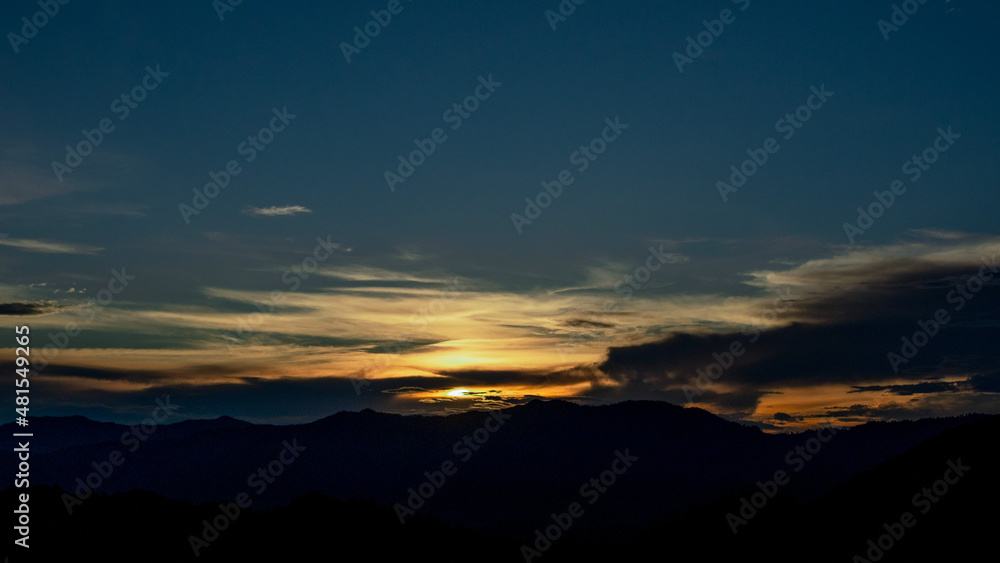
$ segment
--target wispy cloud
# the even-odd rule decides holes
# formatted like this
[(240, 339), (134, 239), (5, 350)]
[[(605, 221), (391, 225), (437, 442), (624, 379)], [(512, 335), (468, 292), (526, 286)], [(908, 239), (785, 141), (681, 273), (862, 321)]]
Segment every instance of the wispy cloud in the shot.
[(4, 186), (0, 193), (0, 206), (20, 205), (31, 201), (53, 196), (66, 194), (78, 190), (79, 186), (72, 182), (59, 182), (48, 168), (43, 164), (43, 160), (34, 148), (2, 140), (0, 144), (0, 186)]
[(66, 254), (96, 255), (105, 248), (83, 244), (54, 241), (46, 241), (34, 239), (21, 239), (6, 237), (0, 237), (0, 245), (4, 245), (14, 247), (28, 252), (43, 253)]
[(261, 208), (250, 206), (243, 209), (242, 213), (253, 216), (289, 216), (301, 213), (310, 213), (313, 211), (301, 205), (294, 205), (292, 206), (273, 206), (266, 208)]

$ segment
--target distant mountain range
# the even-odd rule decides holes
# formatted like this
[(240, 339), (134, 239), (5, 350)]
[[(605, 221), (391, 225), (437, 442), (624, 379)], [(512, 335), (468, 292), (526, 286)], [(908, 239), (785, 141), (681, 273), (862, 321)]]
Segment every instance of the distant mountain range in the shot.
[[(660, 545), (664, 537), (704, 538), (712, 552), (734, 555), (766, 547), (767, 542), (798, 542), (812, 533), (829, 531), (827, 556), (841, 549), (847, 562), (864, 551), (865, 539), (853, 540), (855, 532), (875, 532), (909, 506), (920, 487), (936, 481), (955, 458), (975, 467), (909, 536), (932, 537), (933, 521), (976, 523), (969, 514), (945, 519), (953, 508), (982, 498), (1000, 499), (995, 446), (1000, 417), (979, 415), (912, 421), (869, 423), (854, 428), (771, 435), (699, 410), (657, 402), (632, 402), (590, 407), (559, 401), (534, 401), (502, 412), (471, 412), (441, 417), (392, 415), (372, 411), (344, 412), (307, 424), (286, 426), (256, 425), (229, 418), (194, 420), (143, 429), (73, 417), (32, 419), (31, 483), (84, 494), (92, 487), (97, 493), (75, 502), (62, 494), (39, 489), (54, 530), (93, 525), (95, 514), (121, 504), (141, 517), (143, 504), (193, 512), (184, 530), (198, 531), (200, 519), (218, 513), (218, 504), (248, 500), (255, 516), (245, 518), (244, 532), (278, 513), (268, 509), (280, 510), (287, 524), (309, 513), (311, 518), (344, 517), (355, 509), (378, 521), (387, 538), (426, 528), (429, 536), (455, 537), (449, 526), (460, 526), (473, 536), (501, 546), (519, 561), (518, 545), (534, 543), (537, 534), (577, 502), (583, 513), (542, 561), (574, 556), (576, 561), (639, 546), (671, 553), (703, 553), (688, 547)], [(4, 425), (0, 439), (11, 452), (17, 426)], [(5, 475), (16, 474), (13, 454), (0, 460)], [(739, 513), (744, 499), (765, 506)], [(146, 491), (145, 496), (104, 496), (125, 491)], [(798, 561), (825, 560), (817, 555), (799, 557)]]

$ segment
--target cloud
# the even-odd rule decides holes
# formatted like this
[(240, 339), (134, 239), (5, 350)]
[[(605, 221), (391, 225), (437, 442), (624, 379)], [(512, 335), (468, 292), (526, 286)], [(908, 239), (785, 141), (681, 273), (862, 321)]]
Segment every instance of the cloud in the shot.
[(818, 416), (829, 418), (835, 418), (841, 421), (848, 422), (863, 422), (873, 418), (880, 419), (887, 419), (908, 418), (908, 409), (904, 406), (895, 402), (890, 402), (885, 404), (877, 405), (854, 404), (847, 407), (839, 407), (828, 409), (826, 412)]
[(947, 392), (955, 392), (959, 390), (959, 385), (955, 382), (929, 381), (913, 384), (890, 385), (856, 386), (849, 392), (854, 393), (874, 391), (885, 391), (891, 394), (902, 396), (908, 396), (918, 394), (940, 393)]
[(594, 381), (596, 375), (593, 369), (581, 366), (559, 370), (479, 370), (471, 369), (438, 371), (438, 373), (449, 378), (443, 388), (454, 387), (510, 387), (533, 386), (557, 386), (570, 385)]
[[(200, 364), (184, 366), (156, 368), (114, 367), (78, 364), (70, 362), (48, 364), (42, 373), (51, 380), (59, 380), (68, 378), (79, 380), (77, 386), (82, 382), (97, 384), (104, 383), (121, 385), (120, 389), (136, 390), (175, 385), (181, 385), (204, 381), (208, 385), (223, 383), (254, 383), (254, 378), (245, 374), (254, 371), (246, 366), (214, 364)], [(117, 387), (104, 387), (110, 389)]]
[[(0, 206), (22, 205), (34, 201), (84, 191), (92, 192), (110, 186), (113, 179), (126, 170), (144, 168), (148, 161), (131, 153), (119, 153), (112, 147), (103, 146), (88, 157), (86, 167), (90, 171), (88, 176), (80, 177), (67, 173), (61, 179), (56, 176), (51, 166), (53, 155), (58, 162), (64, 160), (65, 151), (61, 151), (57, 156), (39, 149), (22, 138), (14, 139), (0, 138)], [(54, 206), (48, 205), (39, 209), (39, 219), (52, 217)], [(81, 209), (66, 209), (74, 213), (87, 212)], [(65, 202), (57, 203), (56, 207), (62, 209)], [(33, 212), (24, 210), (27, 215)]]
[(242, 213), (253, 216), (289, 216), (301, 213), (310, 213), (313, 211), (303, 206), (296, 205), (291, 206), (273, 206), (266, 208), (261, 208), (250, 206), (243, 209)]
[(391, 389), (382, 390), (381, 393), (394, 394), (419, 393), (425, 393), (429, 391), (421, 387), (409, 386), (407, 387), (403, 387)]
[[(126, 314), (108, 310), (89, 329), (118, 335), (124, 322), (129, 331), (127, 357), (110, 358), (96, 347), (66, 350), (60, 360), (74, 365), (142, 373), (142, 377), (65, 377), (66, 385), (119, 391), (181, 384), (199, 389), (216, 384), (264, 385), (241, 377), (311, 379), (334, 376), (354, 395), (349, 377), (365, 378), (365, 394), (396, 413), (459, 410), (484, 401), (510, 401), (531, 395), (563, 398), (584, 403), (615, 402), (631, 398), (691, 403), (683, 387), (697, 386), (701, 372), (719, 376), (693, 402), (712, 412), (791, 427), (818, 423), (827, 412), (862, 403), (886, 416), (917, 412), (930, 414), (998, 410), (995, 339), (1000, 338), (1000, 277), (985, 282), (958, 312), (945, 296), (985, 267), (980, 258), (1000, 253), (1000, 240), (958, 235), (878, 247), (844, 249), (826, 258), (777, 265), (744, 278), (751, 289), (739, 296), (688, 292), (650, 292), (617, 298), (614, 312), (602, 309), (616, 293), (552, 292), (547, 287), (505, 288), (484, 279), (454, 275), (431, 268), (403, 271), (377, 267), (385, 262), (351, 257), (354, 262), (317, 272), (311, 286), (284, 292), (282, 305), (267, 313), (245, 338), (233, 336), (257, 303), (268, 303), (270, 292), (203, 287), (212, 303), (198, 307), (133, 306)], [(886, 356), (943, 307), (951, 320), (895, 374)], [(202, 372), (189, 368), (215, 350), (241, 365), (240, 373)], [(903, 398), (893, 411), (884, 409), (886, 395)], [(173, 346), (150, 351), (148, 342), (167, 340)], [(443, 397), (457, 387), (471, 390), (465, 397)], [(795, 420), (774, 419), (775, 412), (793, 413)], [(8, 302), (32, 302), (31, 296), (7, 297)], [(727, 360), (735, 342), (742, 352)]]
[(975, 391), (989, 393), (1000, 393), (1000, 372), (993, 372), (991, 373), (974, 375), (969, 378), (968, 383)]
[(386, 343), (381, 343), (369, 347), (365, 349), (368, 353), (375, 354), (404, 354), (418, 351), (427, 347), (446, 342), (442, 340), (398, 340), (398, 341)]
[(26, 302), (0, 303), (0, 316), (31, 316), (51, 314), (68, 307), (63, 305), (58, 305), (50, 301), (44, 301), (40, 302)]
[(850, 393), (859, 393), (873, 391), (881, 391), (900, 396), (909, 396), (923, 394), (952, 393), (962, 391), (972, 391), (980, 393), (1000, 393), (1000, 372), (973, 375), (962, 381), (927, 381), (914, 384), (855, 386)]
[(56, 241), (47, 241), (32, 239), (21, 239), (6, 237), (0, 237), (0, 245), (4, 245), (14, 247), (28, 252), (64, 254), (95, 255), (104, 250), (104, 248), (84, 244), (74, 243), (68, 243)]
[[(675, 392), (688, 386), (702, 390), (695, 401), (715, 406), (715, 410), (753, 410), (753, 402), (773, 390), (840, 388), (853, 393), (884, 392), (900, 396), (936, 397), (951, 400), (957, 395), (1000, 391), (1000, 375), (993, 371), (1000, 358), (995, 344), (1000, 336), (1000, 273), (996, 258), (1000, 251), (1000, 239), (936, 233), (927, 241), (928, 233), (919, 233), (925, 240), (861, 249), (850, 249), (829, 258), (813, 260), (778, 271), (752, 272), (750, 284), (770, 289), (785, 285), (793, 298), (783, 303), (778, 299), (769, 325), (675, 331), (658, 341), (611, 347), (598, 367), (622, 393)], [(848, 417), (886, 416), (895, 418), (912, 411), (914, 405), (893, 403), (876, 407), (867, 405), (831, 407), (825, 416)], [(917, 352), (896, 366), (889, 361), (889, 352), (900, 354), (904, 339), (922, 331), (932, 333)], [(943, 326), (931, 321), (942, 310), (948, 319)]]
[(0, 145), (0, 186), (4, 186), (0, 193), (0, 206), (20, 205), (35, 200), (53, 196), (67, 194), (80, 188), (72, 182), (59, 182), (49, 167), (43, 164), (43, 160), (34, 149), (2, 141)]
[(615, 325), (603, 322), (591, 321), (583, 319), (572, 319), (563, 323), (565, 326), (577, 328), (614, 328)]
[(358, 265), (345, 265), (332, 270), (320, 270), (316, 274), (352, 282), (376, 282), (382, 284), (404, 287), (408, 284), (431, 284), (442, 286), (449, 284), (456, 287), (463, 287), (463, 281), (455, 276), (438, 276), (428, 275), (384, 269), (377, 267)]

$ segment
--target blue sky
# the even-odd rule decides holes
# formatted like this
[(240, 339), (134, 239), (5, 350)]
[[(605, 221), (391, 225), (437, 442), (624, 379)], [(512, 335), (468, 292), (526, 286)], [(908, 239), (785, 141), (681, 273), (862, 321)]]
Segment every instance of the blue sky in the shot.
[[(560, 3), (492, 4), (402, 2), (402, 10), (348, 63), (341, 47), (387, 3), (355, 2), (290, 7), (246, 1), (220, 17), (208, 0), (187, 4), (68, 3), (26, 42), (2, 51), (4, 122), (0, 138), (0, 268), (10, 324), (30, 324), (42, 342), (70, 322), (122, 267), (136, 277), (54, 360), (52, 401), (38, 408), (118, 418), (164, 389), (191, 394), (192, 414), (294, 419), (365, 405), (404, 412), (460, 408), (539, 395), (597, 402), (632, 397), (679, 399), (673, 376), (647, 373), (652, 388), (633, 391), (605, 372), (553, 379), (552, 374), (607, 365), (608, 348), (739, 331), (745, 317), (774, 299), (763, 272), (805, 273), (812, 264), (868, 263), (873, 277), (892, 255), (927, 267), (931, 256), (964, 256), (971, 265), (996, 245), (998, 122), (995, 23), (1000, 3), (928, 0), (886, 39), (877, 22), (892, 19), (893, 3), (800, 3), (776, 6), (755, 1), (582, 3), (553, 30), (545, 14)], [(376, 374), (384, 388), (358, 395), (348, 382), (378, 342), (420, 342)], [(732, 412), (709, 402), (698, 406), (767, 424), (777, 408), (768, 392), (794, 392), (758, 385), (725, 390), (750, 397)], [(241, 361), (234, 361), (227, 336), (275, 289), (289, 297), (242, 346)], [(907, 190), (851, 245), (842, 226), (899, 178)], [(771, 136), (781, 145), (739, 191), (723, 201), (716, 186)], [(187, 224), (178, 208), (233, 159), (242, 166), (239, 175)], [(383, 175), (440, 127), (448, 136), (405, 182), (390, 190)], [(115, 127), (73, 172), (58, 180), (51, 167), (107, 117)], [(521, 234), (511, 220), (564, 169), (575, 179)], [(674, 257), (627, 300), (613, 288), (661, 246)], [(914, 182), (900, 168), (950, 127), (958, 139)], [(674, 56), (727, 8), (732, 22), (679, 73)], [(240, 386), (251, 398), (265, 379), (297, 406), (270, 414), (253, 400), (200, 385)], [(617, 118), (628, 127), (582, 173), (570, 159)], [(284, 108), (294, 116), (250, 163), (237, 148)], [(449, 291), (449, 279), (463, 287), (411, 341), (399, 324)], [(807, 102), (814, 86), (833, 93), (787, 140), (775, 123)], [(315, 251), (318, 237), (338, 246), (294, 291), (283, 275)], [(167, 73), (124, 120), (111, 104), (142, 82), (148, 67)], [(476, 92), (481, 77), (499, 84), (455, 129), (444, 113)], [(5, 32), (18, 34), (40, 5), (19, 0), (0, 7)], [(447, 370), (531, 373), (540, 380), (483, 375), (460, 380), (470, 394), (440, 395), (459, 387)], [(967, 380), (990, 366), (942, 372), (940, 362), (910, 376)], [(868, 386), (906, 384), (882, 367), (866, 372)], [(855, 395), (802, 409), (804, 421), (855, 400)], [(588, 343), (568, 359), (552, 352), (575, 332)], [(150, 372), (198, 373), (208, 365), (214, 380), (154, 378)], [(621, 301), (621, 315), (593, 314), (607, 298)], [(304, 380), (329, 384), (333, 392), (296, 391)], [(996, 409), (990, 396), (951, 409)], [(712, 308), (726, 302), (730, 318)]]

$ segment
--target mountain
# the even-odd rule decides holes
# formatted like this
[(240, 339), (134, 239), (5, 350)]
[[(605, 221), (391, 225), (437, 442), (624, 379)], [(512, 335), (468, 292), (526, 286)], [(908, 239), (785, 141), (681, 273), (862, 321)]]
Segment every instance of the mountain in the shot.
[[(484, 563), (507, 563), (519, 560), (518, 544), (513, 539), (496, 540), (419, 515), (402, 527), (391, 508), (370, 502), (334, 499), (314, 493), (296, 499), (288, 505), (266, 511), (243, 511), (205, 542), (205, 524), (219, 518), (220, 512), (216, 504), (194, 505), (141, 491), (94, 496), (72, 516), (67, 515), (58, 489), (37, 485), (31, 489), (31, 521), (30, 550), (8, 548), (0, 553), (13, 562), (102, 561), (109, 563), (129, 563), (139, 560), (147, 563), (276, 561), (321, 561), (329, 559), (399, 561), (423, 554), (443, 563), (465, 563), (471, 560)], [(4, 506), (17, 506), (14, 488), (0, 493)], [(13, 545), (14, 531), (9, 529), (7, 546)]]
[[(590, 408), (560, 401), (535, 401), (500, 413), (472, 412), (441, 417), (392, 415), (372, 411), (344, 412), (307, 424), (288, 426), (255, 425), (229, 418), (187, 421), (145, 429), (145, 441), (135, 438), (132, 427), (95, 422), (79, 417), (32, 420), (31, 493), (32, 554), (39, 562), (98, 556), (107, 561), (202, 561), (246, 561), (279, 557), (298, 560), (357, 555), (376, 559), (432, 557), (440, 561), (574, 561), (720, 560), (765, 556), (774, 561), (853, 562), (993, 561), (991, 508), (1000, 502), (1000, 454), (995, 447), (1000, 416), (967, 415), (962, 417), (865, 424), (857, 427), (775, 435), (722, 419), (704, 411), (655, 402), (629, 402)], [(76, 489), (89, 479), (96, 491), (78, 500), (63, 492)], [(1, 493), (10, 507), (20, 505), (15, 496), (26, 490), (10, 488)], [(404, 510), (412, 487), (415, 506)], [(3, 459), (4, 470), (15, 471), (10, 459)], [(18, 428), (5, 424), (6, 437)]]
[[(723, 419), (702, 410), (649, 401), (633, 401), (604, 406), (583, 406), (561, 401), (536, 401), (498, 413), (472, 412), (439, 417), (394, 415), (372, 411), (342, 412), (308, 424), (284, 426), (255, 425), (233, 419), (193, 420), (144, 429), (90, 421), (81, 417), (33, 419), (31, 484), (53, 485), (85, 496), (90, 487), (101, 494), (142, 489), (191, 503), (231, 502), (244, 492), (257, 510), (278, 507), (314, 491), (339, 499), (358, 499), (399, 508), (403, 517), (430, 516), (488, 534), (530, 537), (536, 528), (550, 523), (550, 515), (577, 501), (589, 507), (576, 528), (585, 532), (612, 535), (649, 527), (696, 507), (740, 492), (784, 469), (791, 476), (782, 493), (800, 501), (814, 498), (943, 431), (984, 418), (980, 416), (869, 424), (824, 435), (829, 441), (820, 442), (815, 431), (798, 434), (771, 434)], [(603, 473), (613, 486), (585, 486)], [(11, 456), (0, 461), (1, 470), (15, 473)], [(610, 470), (624, 467), (621, 460), (635, 458), (620, 476)], [(794, 449), (821, 445), (815, 455)], [(7, 438), (18, 427), (3, 425)]]
[(734, 532), (727, 515), (741, 516), (742, 500), (761, 490), (755, 486), (727, 499), (693, 508), (646, 531), (597, 549), (583, 542), (558, 552), (565, 560), (584, 559), (598, 561), (627, 554), (664, 552), (682, 560), (697, 559), (720, 560), (745, 558), (750, 554), (765, 555), (774, 562), (932, 563), (942, 561), (984, 562), (995, 560), (993, 507), (1000, 505), (1000, 454), (995, 443), (1000, 431), (1000, 416), (993, 416), (948, 429), (871, 469), (852, 476), (819, 498), (802, 502), (779, 492)]

